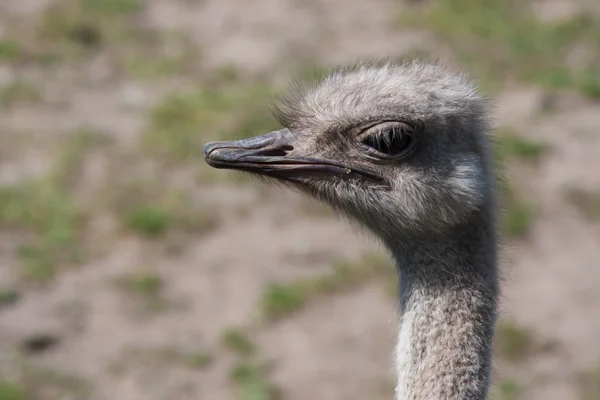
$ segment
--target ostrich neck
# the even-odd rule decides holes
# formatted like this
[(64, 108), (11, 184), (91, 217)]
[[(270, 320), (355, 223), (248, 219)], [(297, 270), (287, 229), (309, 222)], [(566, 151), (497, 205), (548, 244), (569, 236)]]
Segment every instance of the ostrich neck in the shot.
[(397, 260), (400, 277), (400, 304), (402, 312), (396, 352), (397, 374), (398, 378), (396, 394), (398, 400), (480, 400), (486, 398), (489, 384), (491, 345), (496, 318), (498, 290), (496, 263), (496, 242), (491, 221), (489, 226), (476, 221), (457, 227), (450, 232), (413, 241), (408, 245), (397, 245), (387, 242)]

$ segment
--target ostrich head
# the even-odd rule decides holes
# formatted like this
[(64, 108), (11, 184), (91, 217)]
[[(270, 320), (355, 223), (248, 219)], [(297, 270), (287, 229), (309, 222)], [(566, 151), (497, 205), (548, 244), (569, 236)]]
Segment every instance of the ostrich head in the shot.
[(467, 219), (491, 199), (491, 182), (488, 161), (484, 105), (471, 84), (461, 76), (451, 73), (438, 65), (413, 62), (398, 64), (388, 63), (378, 65), (364, 64), (336, 70), (320, 81), (307, 86), (298, 86), (275, 106), (275, 114), (284, 129), (253, 138), (227, 142), (211, 142), (204, 147), (204, 155), (208, 164), (214, 167), (240, 170), (271, 178), (306, 192), (365, 225), (387, 239), (438, 232)]

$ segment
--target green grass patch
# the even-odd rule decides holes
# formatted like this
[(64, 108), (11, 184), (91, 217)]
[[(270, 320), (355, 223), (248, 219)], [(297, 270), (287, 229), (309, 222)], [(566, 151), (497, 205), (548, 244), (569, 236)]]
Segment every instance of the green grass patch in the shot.
[(0, 382), (0, 400), (25, 400), (28, 398), (24, 390), (18, 385), (7, 382)]
[[(600, 19), (585, 15), (578, 16), (569, 21), (557, 23), (543, 23), (536, 18), (528, 3), (515, 0), (440, 0), (429, 4), (419, 10), (401, 15), (398, 22), (402, 26), (408, 26), (428, 29), (438, 36), (441, 41), (450, 45), (466, 65), (477, 75), (499, 83), (508, 78), (516, 78), (520, 80), (553, 88), (569, 87), (578, 90), (591, 97), (596, 97), (597, 77), (600, 70), (600, 52), (598, 52), (598, 32), (600, 32)], [(593, 55), (583, 69), (574, 71), (567, 63), (569, 53), (575, 45), (587, 47)]]
[(578, 78), (575, 82), (576, 87), (578, 90), (589, 98), (596, 100), (600, 99), (600, 72), (596, 71), (592, 71), (590, 72), (586, 72), (578, 76)]
[(220, 81), (226, 83), (238, 82), (240, 78), (240, 74), (238, 70), (235, 66), (231, 65), (225, 65), (217, 68), (216, 73), (216, 78)]
[(197, 47), (189, 38), (178, 32), (170, 32), (146, 30), (140, 30), (119, 45), (111, 48), (116, 63), (119, 70), (132, 79), (147, 83), (171, 77), (195, 76), (199, 70), (200, 53)]
[(232, 369), (230, 373), (230, 379), (235, 386), (237, 394), (235, 397), (241, 400), (276, 400), (281, 398), (279, 392), (269, 381), (267, 376), (268, 372), (268, 366), (265, 362), (260, 360), (256, 347), (253, 342), (249, 339), (248, 334), (238, 329), (226, 329), (221, 336), (221, 344), (225, 347), (233, 351), (237, 356), (237, 362)]
[(303, 281), (290, 284), (270, 284), (267, 288), (263, 296), (263, 314), (271, 320), (295, 311), (304, 305), (315, 292), (312, 288), (311, 282)]
[(136, 80), (150, 81), (175, 75), (191, 74), (198, 70), (198, 51), (189, 39), (178, 33), (156, 30), (140, 22), (138, 17), (145, 7), (147, 2), (143, 0), (65, 0), (51, 4), (36, 27), (36, 38), (29, 53), (40, 53), (45, 52), (54, 55), (54, 59), (62, 62), (84, 60), (95, 54), (103, 53), (113, 73), (126, 75)]
[(95, 15), (100, 15), (112, 18), (124, 15), (129, 15), (138, 12), (142, 9), (143, 4), (143, 0), (80, 0), (80, 7), (88, 13)]
[(519, 385), (516, 381), (510, 380), (503, 380), (492, 388), (490, 395), (490, 400), (517, 400), (519, 393)]
[(165, 310), (169, 303), (164, 293), (165, 283), (162, 277), (155, 273), (142, 271), (137, 271), (117, 277), (114, 281), (123, 294), (134, 300), (141, 308), (141, 312), (151, 314)]
[(65, 264), (71, 264), (80, 259), (79, 254), (76, 249), (68, 248), (63, 251), (63, 246), (42, 240), (40, 243), (29, 244), (20, 246), (18, 253), (21, 261), (21, 274), (27, 280), (39, 283), (46, 283), (52, 280), (59, 269)]
[(587, 191), (579, 188), (572, 187), (567, 189), (566, 196), (567, 201), (577, 208), (581, 215), (590, 220), (596, 220), (600, 219), (600, 191), (595, 192), (591, 191)]
[(531, 332), (511, 322), (503, 322), (498, 325), (496, 332), (498, 351), (501, 356), (511, 361), (522, 359), (526, 357), (530, 353), (534, 346), (533, 336)]
[(241, 356), (249, 356), (255, 353), (256, 349), (255, 346), (245, 333), (239, 330), (235, 329), (227, 329), (222, 333), (221, 337), (221, 341), (222, 345), (231, 350), (235, 352)]
[(245, 362), (235, 365), (230, 374), (231, 380), (236, 384), (237, 390), (237, 394), (236, 398), (240, 400), (276, 400), (281, 398), (279, 391), (270, 383), (266, 377), (266, 372), (264, 366), (256, 363)]
[(152, 298), (158, 297), (161, 293), (164, 286), (164, 283), (161, 277), (153, 273), (140, 272), (122, 277), (120, 281), (122, 288), (129, 292)]
[(43, 98), (37, 88), (26, 82), (21, 80), (15, 80), (0, 88), (0, 110), (5, 109), (20, 104), (29, 104), (38, 102)]
[(77, 215), (73, 207), (69, 202), (64, 192), (47, 181), (37, 181), (19, 186), (5, 186), (0, 188), (0, 221), (9, 226), (19, 225), (28, 227), (52, 243), (60, 243), (72, 239), (74, 235)]
[(224, 86), (218, 89), (206, 87), (193, 92), (181, 92), (168, 97), (151, 113), (149, 126), (142, 142), (142, 146), (153, 153), (165, 156), (171, 161), (180, 162), (190, 161), (195, 163), (202, 159), (202, 150), (205, 143), (211, 140), (231, 140), (266, 133), (279, 128), (276, 122), (269, 114), (268, 103), (271, 98), (271, 91), (268, 87), (257, 84), (250, 86)]
[(87, 30), (92, 31), (97, 31), (99, 36), (101, 32), (109, 34), (109, 28), (121, 28), (126, 19), (142, 10), (144, 2), (140, 0), (67, 0), (55, 4), (46, 11), (39, 27), (40, 33), (46, 35), (50, 39), (66, 40), (78, 42), (85, 44), (85, 40), (78, 36)]
[(60, 144), (54, 164), (45, 176), (25, 181), (16, 185), (0, 186), (0, 221), (6, 228), (23, 232), (26, 239), (18, 248), (18, 254), (21, 260), (21, 269), (23, 277), (38, 282), (46, 282), (53, 278), (58, 269), (81, 261), (85, 255), (85, 247), (82, 242), (82, 234), (84, 226), (84, 217), (83, 212), (73, 199), (71, 188), (72, 179), (79, 174), (83, 160), (88, 151), (99, 142), (98, 136), (87, 131), (77, 131)]
[(211, 366), (214, 362), (214, 356), (210, 353), (204, 350), (200, 350), (187, 355), (187, 362), (192, 368), (197, 369), (205, 369)]
[(46, 11), (36, 27), (37, 47), (53, 54), (59, 59), (84, 57), (103, 49), (116, 49), (134, 39), (136, 33), (142, 29), (133, 18), (144, 7), (144, 2), (139, 0), (67, 0), (59, 2), (54, 2)]
[(65, 191), (55, 185), (49, 179), (45, 179), (16, 186), (10, 186), (0, 187), (0, 220), (5, 226), (23, 230), (29, 233), (32, 237), (28, 242), (20, 246), (19, 253), (22, 263), (22, 272), (24, 277), (41, 282), (47, 281), (53, 277), (58, 267), (65, 264), (71, 264), (82, 258), (82, 249), (78, 245), (77, 235), (79, 230), (80, 216), (76, 208)]
[(104, 150), (113, 144), (113, 138), (106, 133), (87, 127), (83, 126), (68, 135), (59, 143), (59, 147), (51, 175), (54, 184), (60, 187), (69, 188), (73, 185), (82, 168), (85, 159), (91, 151), (100, 149)]
[(186, 64), (186, 57), (182, 55), (180, 56), (169, 56), (141, 57), (139, 54), (134, 57), (133, 56), (123, 59), (123, 67), (127, 75), (142, 81), (153, 81), (166, 76), (171, 76), (177, 74), (181, 74)]
[(584, 372), (579, 375), (577, 380), (578, 386), (579, 391), (581, 396), (581, 400), (596, 400), (600, 399), (600, 363), (589, 370)]
[(9, 288), (0, 288), (0, 307), (14, 304), (15, 303), (21, 298), (21, 293), (15, 289)]
[(215, 212), (213, 206), (199, 202), (192, 191), (173, 190), (165, 186), (164, 182), (168, 178), (156, 176), (149, 180), (139, 180), (129, 181), (130, 177), (125, 177), (128, 182), (115, 182), (115, 189), (108, 201), (108, 207), (120, 217), (126, 227), (132, 231), (144, 237), (156, 239), (161, 238), (181, 240), (181, 237), (177, 238), (172, 237), (180, 232), (193, 234), (197, 236), (211, 231), (219, 226), (219, 214)]
[[(105, 41), (102, 25), (109, 23), (104, 19), (97, 19), (91, 15), (87, 15), (84, 10), (80, 9), (76, 2), (72, 2), (71, 9), (63, 2), (60, 6), (56, 6), (47, 11), (38, 28), (40, 40), (49, 43), (57, 51), (61, 53), (73, 54), (80, 54), (82, 50), (89, 50), (96, 49)], [(108, 27), (104, 30), (108, 31)]]
[(94, 390), (93, 384), (84, 378), (71, 372), (56, 368), (43, 366), (24, 361), (19, 361), (12, 365), (13, 370), (16, 374), (15, 383), (7, 384), (3, 393), (0, 386), (0, 399), (4, 400), (39, 399), (49, 400), (68, 399), (89, 399)]
[(22, 50), (20, 45), (16, 41), (9, 39), (0, 40), (0, 62), (14, 62), (19, 60), (22, 56)]
[(164, 234), (169, 227), (172, 218), (168, 211), (158, 206), (146, 205), (142, 205), (131, 212), (127, 218), (127, 225), (133, 230), (147, 237), (156, 237)]
[(167, 346), (145, 347), (131, 347), (124, 349), (120, 355), (109, 363), (108, 372), (113, 376), (123, 376), (134, 370), (138, 371), (141, 369), (148, 376), (154, 376), (169, 368), (180, 367), (184, 367), (199, 371), (205, 370), (211, 366), (215, 360), (214, 356), (205, 350), (190, 351), (184, 348), (168, 345)]
[(231, 102), (220, 93), (210, 90), (201, 90), (194, 93), (186, 93), (176, 94), (168, 98), (153, 111), (150, 117), (150, 127), (144, 139), (144, 145), (154, 150), (163, 152), (172, 157), (179, 160), (195, 159), (200, 161), (203, 142), (200, 132), (204, 129), (217, 126), (219, 121), (227, 117), (232, 106)]
[(262, 314), (268, 320), (276, 319), (297, 311), (312, 299), (317, 296), (331, 293), (335, 293), (360, 284), (378, 276), (382, 276), (392, 279), (394, 272), (392, 267), (388, 260), (374, 254), (367, 254), (357, 261), (351, 262), (340, 261), (334, 264), (333, 271), (329, 274), (313, 278), (303, 279), (288, 284), (272, 284), (268, 285), (262, 299)]
[(508, 237), (515, 238), (526, 236), (534, 219), (534, 213), (533, 208), (531, 205), (524, 203), (518, 203), (512, 205), (504, 217), (503, 230), (504, 235)]
[(536, 217), (535, 209), (533, 205), (518, 196), (514, 188), (507, 182), (503, 182), (500, 186), (500, 194), (502, 210), (500, 222), (501, 231), (504, 236), (510, 238), (522, 238), (527, 236)]
[(497, 135), (498, 157), (502, 160), (510, 158), (516, 158), (532, 162), (538, 162), (543, 155), (547, 152), (548, 148), (546, 145), (538, 141), (521, 137), (511, 128), (505, 127), (499, 131)]

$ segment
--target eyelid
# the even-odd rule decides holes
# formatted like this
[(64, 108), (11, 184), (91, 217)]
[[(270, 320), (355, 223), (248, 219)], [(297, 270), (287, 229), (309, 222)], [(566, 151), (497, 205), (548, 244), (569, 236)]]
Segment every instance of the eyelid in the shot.
[(359, 140), (364, 140), (365, 136), (371, 135), (377, 133), (373, 128), (378, 127), (382, 127), (378, 131), (382, 130), (385, 128), (396, 126), (407, 126), (410, 130), (414, 130), (414, 126), (410, 124), (403, 121), (398, 121), (391, 120), (387, 121), (380, 121), (376, 123), (371, 124), (367, 126), (361, 130), (358, 136)]
[[(401, 121), (392, 121), (381, 121), (364, 129), (358, 137), (360, 144), (364, 150), (363, 155), (371, 161), (377, 163), (389, 163), (397, 161), (412, 154), (417, 146), (417, 140), (414, 134), (414, 125)], [(394, 127), (398, 127), (404, 131), (409, 130), (402, 133), (411, 137), (411, 142), (404, 152), (403, 150), (397, 154), (389, 154), (379, 151), (363, 142), (370, 136), (376, 135), (385, 130)]]

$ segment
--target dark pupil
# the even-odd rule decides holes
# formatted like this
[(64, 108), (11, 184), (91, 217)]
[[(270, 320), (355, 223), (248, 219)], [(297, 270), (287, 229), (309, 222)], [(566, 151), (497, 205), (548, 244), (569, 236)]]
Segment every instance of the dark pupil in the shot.
[(377, 150), (382, 153), (392, 155), (400, 153), (408, 145), (410, 138), (408, 135), (404, 134), (401, 127), (390, 127), (390, 128), (368, 136), (363, 143)]

